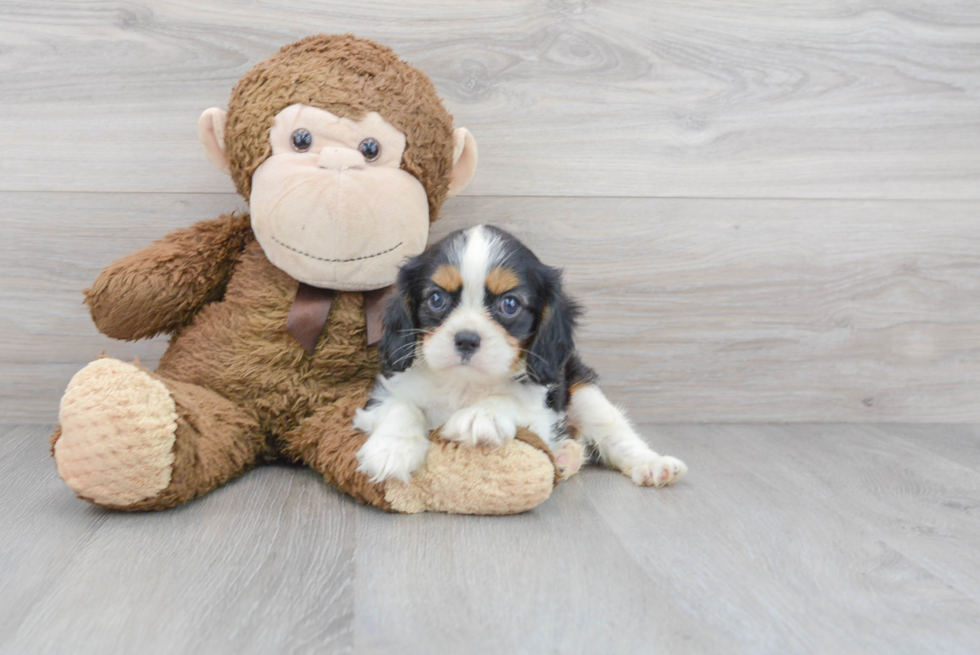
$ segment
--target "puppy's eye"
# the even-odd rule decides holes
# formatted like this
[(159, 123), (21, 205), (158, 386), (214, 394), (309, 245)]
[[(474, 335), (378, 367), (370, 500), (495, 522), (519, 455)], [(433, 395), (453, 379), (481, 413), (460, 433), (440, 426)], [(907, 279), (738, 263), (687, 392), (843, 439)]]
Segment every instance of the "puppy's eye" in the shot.
[(292, 133), (291, 137), (291, 141), (293, 149), (299, 152), (305, 152), (309, 150), (313, 142), (313, 136), (306, 128), (299, 128)]
[(380, 144), (374, 138), (366, 138), (359, 144), (358, 149), (367, 161), (374, 161), (379, 157), (381, 148)]
[(502, 315), (508, 318), (513, 318), (522, 310), (519, 300), (513, 296), (506, 296), (500, 300), (499, 305), (500, 311)]
[(436, 291), (429, 296), (428, 302), (429, 308), (436, 312), (442, 311), (446, 306), (447, 303), (446, 298), (441, 292)]

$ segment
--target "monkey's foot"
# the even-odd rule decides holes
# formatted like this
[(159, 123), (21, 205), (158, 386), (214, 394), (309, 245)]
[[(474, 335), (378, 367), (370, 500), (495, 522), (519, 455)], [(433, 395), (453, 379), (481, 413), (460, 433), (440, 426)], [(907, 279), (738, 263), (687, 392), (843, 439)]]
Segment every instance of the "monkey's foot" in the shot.
[(555, 467), (547, 453), (520, 440), (512, 440), (499, 447), (469, 446), (437, 439), (432, 441), (424, 468), (408, 484), (395, 480), (386, 481), (385, 497), (395, 511), (410, 513), (429, 511), (468, 514), (513, 514), (526, 511), (538, 505), (549, 497), (555, 484)]
[(54, 446), (54, 454), (59, 473), (68, 486), (82, 498), (101, 505), (125, 507), (159, 494), (169, 485), (173, 468), (177, 418), (175, 402), (164, 383), (135, 366), (109, 357), (92, 362), (73, 377), (61, 402), (60, 415), (60, 436)]

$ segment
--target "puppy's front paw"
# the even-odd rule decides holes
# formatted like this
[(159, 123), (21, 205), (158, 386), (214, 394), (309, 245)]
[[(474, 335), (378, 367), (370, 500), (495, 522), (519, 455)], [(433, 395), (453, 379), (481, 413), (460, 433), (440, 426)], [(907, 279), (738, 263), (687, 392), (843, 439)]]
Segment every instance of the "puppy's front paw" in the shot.
[(515, 437), (517, 429), (516, 423), (509, 417), (501, 414), (497, 414), (483, 407), (470, 407), (458, 411), (450, 417), (441, 431), (444, 438), (471, 446), (483, 444), (499, 446)]
[(636, 465), (629, 470), (624, 470), (625, 474), (629, 476), (635, 484), (642, 486), (652, 486), (656, 487), (672, 485), (688, 471), (687, 466), (679, 459), (668, 456), (658, 456), (650, 460)]
[(375, 432), (364, 444), (357, 454), (360, 464), (357, 470), (369, 476), (371, 482), (378, 483), (390, 478), (398, 479), (406, 483), (410, 482), (412, 474), (421, 469), (425, 463), (429, 442), (425, 437), (419, 435), (413, 436)]

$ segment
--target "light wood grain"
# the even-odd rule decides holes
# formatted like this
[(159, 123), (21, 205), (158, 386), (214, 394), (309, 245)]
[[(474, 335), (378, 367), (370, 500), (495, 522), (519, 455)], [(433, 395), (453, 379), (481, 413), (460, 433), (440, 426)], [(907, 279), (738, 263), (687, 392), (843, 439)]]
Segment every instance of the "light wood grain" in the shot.
[(653, 446), (686, 459), (692, 470), (675, 488), (640, 489), (616, 472), (592, 467), (558, 488), (548, 502), (517, 517), (456, 517), (441, 515), (390, 515), (342, 498), (308, 470), (278, 466), (262, 468), (178, 510), (134, 515), (100, 511), (75, 498), (58, 479), (45, 443), (51, 425), (0, 428), (0, 654), (140, 652), (267, 653), (271, 652), (466, 653), (614, 652), (619, 653), (973, 653), (980, 636), (975, 500), (980, 492), (980, 472), (933, 450), (933, 443), (960, 443), (976, 426), (747, 425), (639, 425)]
[[(933, 426), (919, 426), (914, 436), (903, 426), (870, 426), (858, 431), (842, 426), (807, 427), (802, 433), (802, 441), (817, 444), (816, 448), (798, 448), (796, 444), (780, 444), (786, 434), (776, 426), (762, 426), (744, 447), (750, 457), (778, 450), (799, 483), (832, 503), (841, 494), (848, 494), (853, 501), (837, 509), (842, 515), (875, 525), (879, 537), (893, 548), (980, 605), (980, 553), (972, 546), (980, 541), (980, 525), (973, 515), (980, 493), (980, 481), (976, 467), (962, 464), (959, 456), (950, 457), (934, 447), (933, 442), (952, 438), (963, 429), (947, 431)], [(942, 544), (943, 554), (937, 558), (936, 544)], [(842, 460), (853, 462), (849, 467), (839, 466)], [(980, 444), (974, 438), (973, 451)]]
[[(980, 421), (980, 222), (973, 202), (760, 201), (635, 199), (459, 198), (447, 204), (445, 218), (434, 226), (433, 240), (456, 228), (481, 222), (496, 223), (523, 238), (547, 263), (564, 267), (569, 289), (588, 309), (578, 344), (585, 359), (601, 372), (608, 393), (644, 421)], [(125, 345), (97, 335), (80, 296), (105, 264), (176, 228), (240, 205), (233, 195), (51, 194), (4, 193), (5, 219), (0, 225), (0, 356), (3, 418), (54, 421), (60, 395), (72, 374), (102, 351), (154, 365), (166, 345), (162, 339)]]
[[(928, 444), (931, 453), (938, 455), (979, 472), (980, 466), (980, 426), (968, 425), (951, 426), (950, 429), (937, 430), (934, 426), (904, 425), (889, 426), (889, 434), (894, 437), (904, 438), (909, 441)], [(975, 506), (970, 502), (966, 502), (963, 508), (968, 510)]]
[[(718, 652), (726, 643), (726, 635), (704, 627), (685, 602), (679, 602), (654, 578), (647, 575), (605, 526), (578, 481), (561, 487), (552, 499), (532, 513), (500, 521), (485, 517), (389, 517), (365, 511), (358, 524), (357, 571), (358, 612), (355, 617), (355, 645), (358, 653), (429, 652), (485, 653)], [(427, 635), (438, 635), (438, 648)]]
[(115, 653), (352, 652), (355, 502), (329, 491), (313, 471), (264, 467), (188, 506), (161, 513), (127, 514), (104, 511), (76, 499), (55, 474), (53, 461), (47, 458), (47, 427), (8, 430), (0, 440), (2, 450), (0, 486), (3, 537), (0, 544), (0, 651), (8, 653)]
[[(964, 653), (975, 648), (977, 611), (975, 549), (977, 525), (966, 509), (942, 503), (951, 496), (976, 497), (980, 476), (929, 452), (928, 438), (920, 438), (912, 445), (891, 436), (892, 427), (842, 425), (716, 426), (650, 426), (645, 432), (653, 445), (695, 463), (689, 485), (696, 488), (697, 506), (692, 506), (681, 484), (669, 496), (639, 495), (615, 477), (596, 475), (584, 479), (590, 499), (623, 545), (665, 593), (688, 598), (703, 628), (727, 631), (742, 652), (909, 652)], [(932, 433), (943, 433), (949, 427), (931, 426)], [(692, 588), (703, 591), (690, 599)]]
[(932, 3), (870, 0), (717, 2), (705, 0), (591, 2), (515, 0), (407, 3), (376, 0), (345, 3), (293, 0), (245, 4), (227, 1), (44, 2), (6, 1), (0, 9), (0, 93), (1, 190), (230, 192), (230, 182), (207, 164), (196, 139), (196, 117), (209, 106), (224, 106), (234, 83), (252, 66), (284, 44), (312, 32), (351, 32), (388, 43), (432, 77), (459, 124), (470, 128), (480, 143), (480, 169), (469, 193), (477, 195), (891, 198), (980, 198), (980, 5), (970, 1)]

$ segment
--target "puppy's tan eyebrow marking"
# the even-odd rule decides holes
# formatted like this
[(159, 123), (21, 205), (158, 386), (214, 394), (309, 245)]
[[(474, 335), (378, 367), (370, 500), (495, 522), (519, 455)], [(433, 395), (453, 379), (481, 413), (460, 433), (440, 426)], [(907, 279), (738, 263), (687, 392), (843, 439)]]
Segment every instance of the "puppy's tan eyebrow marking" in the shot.
[(458, 268), (451, 265), (445, 264), (438, 267), (431, 277), (432, 281), (448, 292), (453, 293), (460, 289), (463, 283), (462, 277)]
[(492, 269), (486, 278), (486, 287), (492, 294), (499, 295), (504, 293), (518, 286), (520, 282), (515, 272), (511, 269), (499, 266)]

